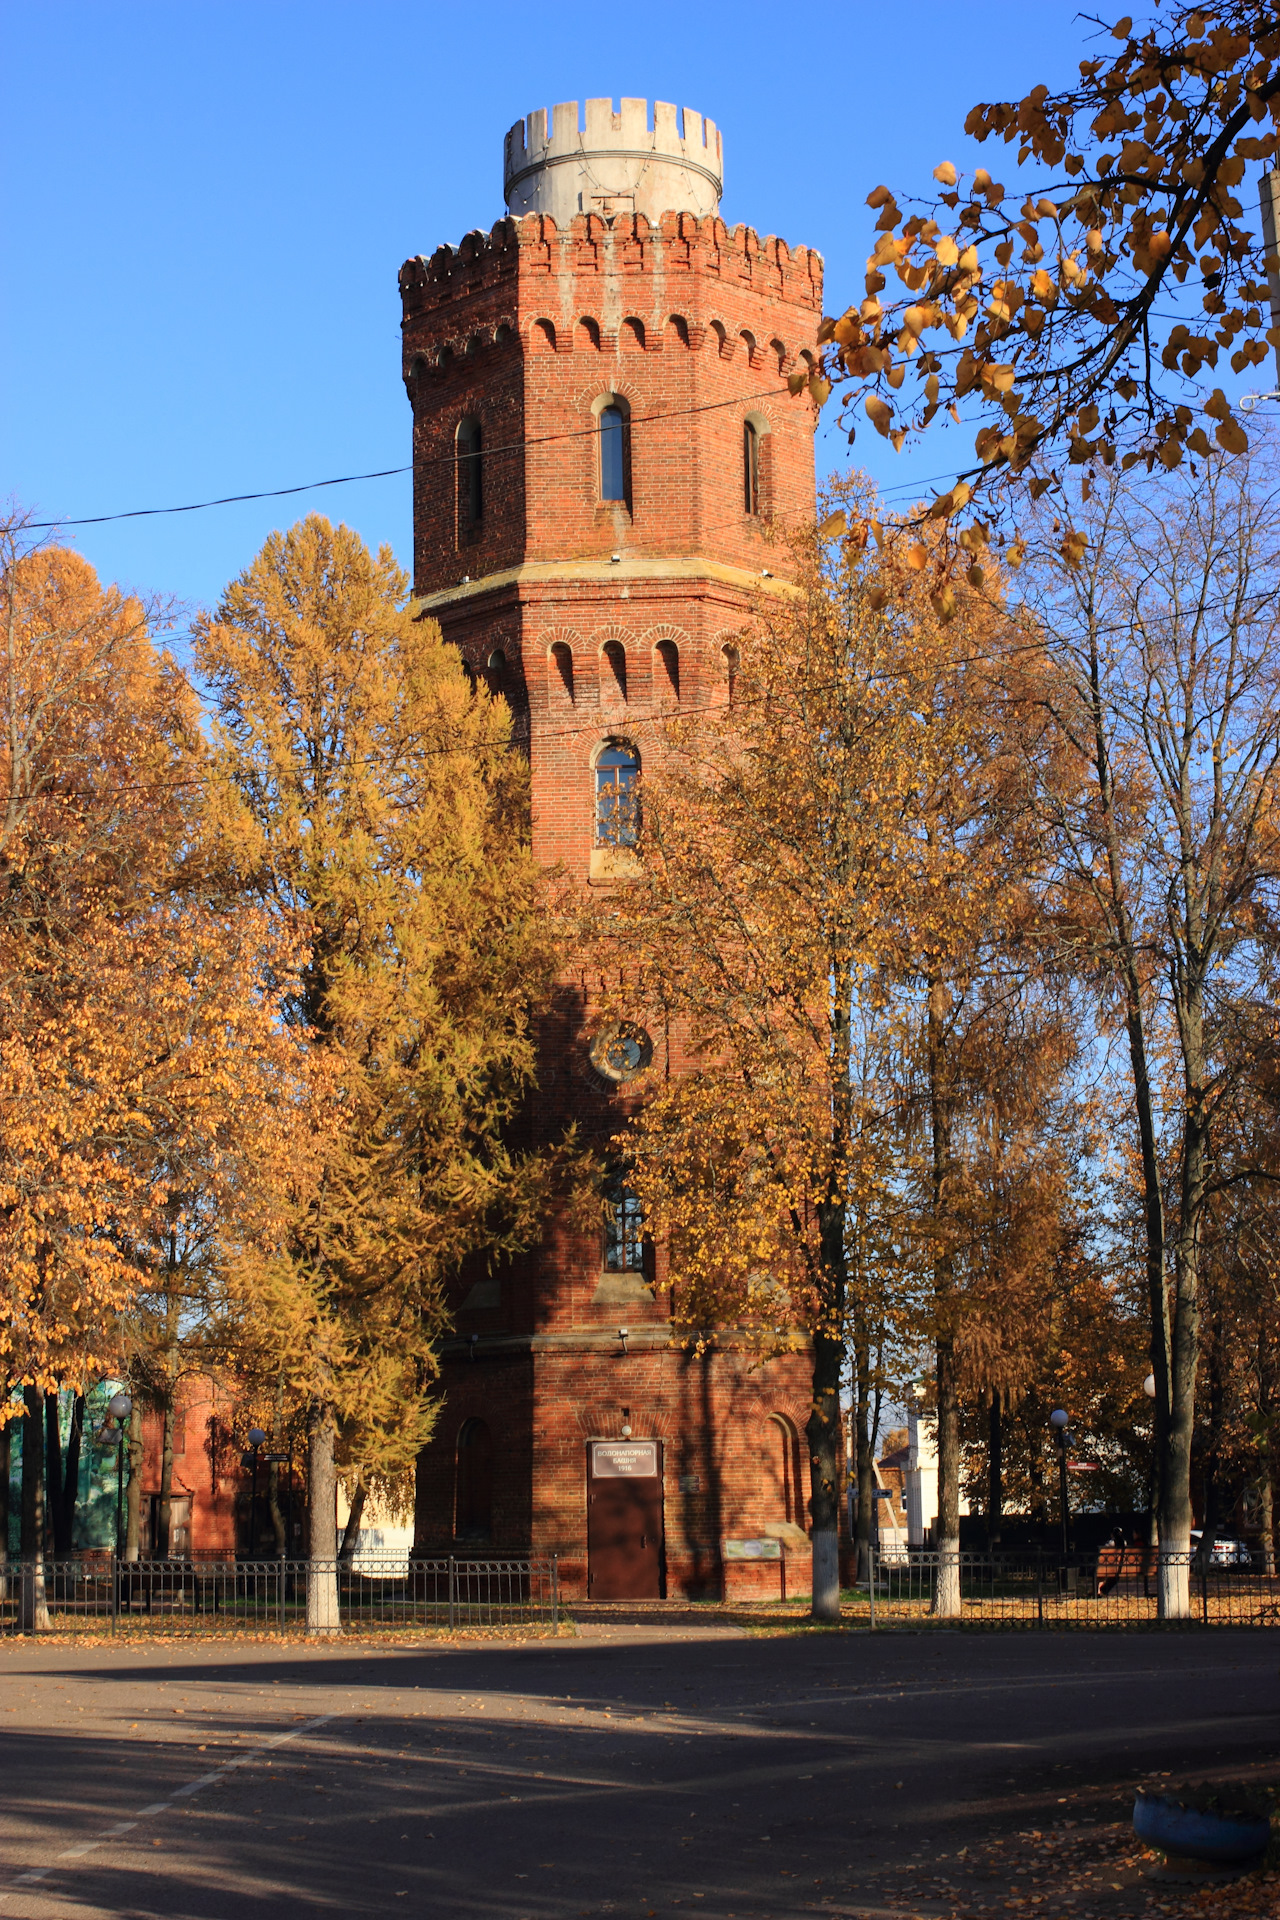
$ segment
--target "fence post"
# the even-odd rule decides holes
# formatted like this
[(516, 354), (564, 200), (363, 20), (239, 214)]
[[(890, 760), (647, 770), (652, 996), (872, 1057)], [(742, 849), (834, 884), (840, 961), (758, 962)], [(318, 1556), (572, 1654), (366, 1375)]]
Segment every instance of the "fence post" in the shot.
[(1201, 1572), (1202, 1594), (1202, 1623), (1207, 1626), (1209, 1621), (1208, 1592), (1208, 1566), (1207, 1559), (1202, 1559)]
[(878, 1511), (873, 1509), (871, 1532), (868, 1539), (869, 1597), (869, 1630), (874, 1631), (876, 1624), (877, 1537), (879, 1525)]
[(553, 1631), (558, 1629), (558, 1552), (553, 1551), (551, 1558), (551, 1603)]
[(454, 1629), (455, 1619), (455, 1556), (450, 1554), (448, 1564), (448, 1624), (450, 1632)]
[(1043, 1547), (1037, 1547), (1036, 1570), (1037, 1620), (1038, 1625), (1044, 1627), (1044, 1615), (1043, 1558)]
[(116, 1631), (118, 1617), (120, 1606), (120, 1569), (118, 1551), (112, 1550), (112, 1622), (111, 1629), (113, 1636)]

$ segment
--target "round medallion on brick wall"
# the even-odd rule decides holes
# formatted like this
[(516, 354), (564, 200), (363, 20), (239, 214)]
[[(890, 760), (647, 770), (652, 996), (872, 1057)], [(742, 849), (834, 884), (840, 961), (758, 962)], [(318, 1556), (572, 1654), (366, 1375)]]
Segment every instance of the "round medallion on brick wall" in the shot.
[(601, 1027), (594, 1037), (589, 1050), (590, 1063), (602, 1077), (615, 1084), (628, 1081), (644, 1071), (651, 1064), (653, 1050), (652, 1041), (645, 1029), (632, 1022), (614, 1022)]

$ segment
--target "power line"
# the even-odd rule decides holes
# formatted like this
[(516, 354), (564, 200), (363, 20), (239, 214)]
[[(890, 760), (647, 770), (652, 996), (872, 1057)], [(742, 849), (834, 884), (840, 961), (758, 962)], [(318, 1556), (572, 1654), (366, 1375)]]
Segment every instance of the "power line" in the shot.
[[(237, 494), (183, 505), (131, 510), (118, 513), (27, 523), (32, 530), (56, 530), (63, 527), (86, 526), (143, 517), (164, 516), (202, 511), (218, 506), (291, 496), (309, 491), (385, 477), (393, 477), (436, 466), (457, 467), (466, 456), (448, 454), (394, 468), (342, 476), (280, 488)], [(716, 402), (641, 415), (631, 415), (630, 427), (671, 419), (688, 417), (771, 398), (783, 398), (783, 389), (762, 394), (759, 389)], [(598, 436), (598, 426), (524, 438), (520, 441), (481, 450), (482, 461), (546, 444)]]

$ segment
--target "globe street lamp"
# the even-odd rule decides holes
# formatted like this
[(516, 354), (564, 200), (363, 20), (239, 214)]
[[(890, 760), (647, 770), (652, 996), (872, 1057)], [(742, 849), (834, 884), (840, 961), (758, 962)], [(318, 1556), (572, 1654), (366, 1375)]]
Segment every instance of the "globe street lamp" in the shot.
[(249, 1552), (248, 1556), (251, 1561), (256, 1557), (256, 1508), (259, 1450), (269, 1437), (265, 1431), (255, 1426), (249, 1430), (248, 1438), (252, 1451), (251, 1474), (251, 1500), (249, 1520)]
[(1070, 1557), (1069, 1504), (1067, 1452), (1069, 1414), (1060, 1408), (1050, 1413), (1049, 1424), (1055, 1435), (1059, 1449), (1060, 1506), (1064, 1560)]
[(114, 1394), (108, 1404), (108, 1412), (116, 1421), (119, 1433), (117, 1468), (117, 1513), (116, 1552), (118, 1560), (124, 1558), (125, 1546), (123, 1527), (123, 1495), (126, 1424), (132, 1412), (134, 1402), (128, 1393), (121, 1391)]

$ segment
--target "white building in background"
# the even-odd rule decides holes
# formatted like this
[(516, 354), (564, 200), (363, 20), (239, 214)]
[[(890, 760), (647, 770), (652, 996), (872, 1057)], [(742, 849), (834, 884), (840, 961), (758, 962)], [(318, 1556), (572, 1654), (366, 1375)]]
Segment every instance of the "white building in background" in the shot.
[[(905, 1484), (908, 1546), (922, 1547), (932, 1538), (930, 1530), (936, 1523), (938, 1511), (938, 1468), (936, 1415), (923, 1414), (909, 1407), (907, 1411), (908, 1442)], [(963, 1516), (969, 1513), (968, 1501), (962, 1490), (958, 1509)]]

